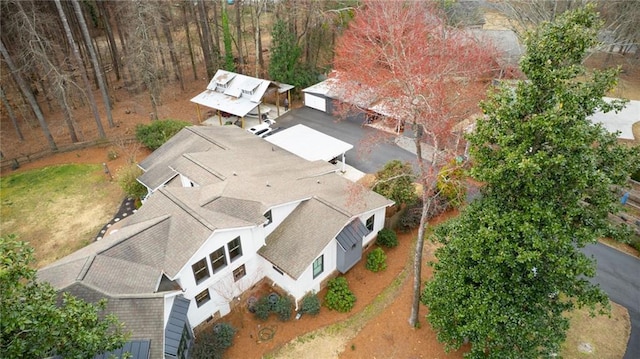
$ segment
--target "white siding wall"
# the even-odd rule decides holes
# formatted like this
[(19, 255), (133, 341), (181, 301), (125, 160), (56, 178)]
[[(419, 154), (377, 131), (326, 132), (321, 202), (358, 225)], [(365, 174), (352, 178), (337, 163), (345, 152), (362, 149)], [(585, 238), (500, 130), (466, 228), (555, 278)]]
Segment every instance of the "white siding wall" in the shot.
[(270, 224), (264, 227), (264, 239), (283, 222), (295, 209), (302, 201), (298, 201), (289, 203), (276, 207), (271, 208), (273, 222)]
[[(263, 276), (256, 275), (258, 263), (256, 251), (264, 244), (264, 230), (260, 227), (225, 231), (218, 231), (213, 234), (182, 269), (176, 278), (184, 290), (184, 297), (192, 301), (189, 310), (189, 319), (192, 325), (196, 326), (219, 310), (223, 316), (229, 312), (228, 301), (254, 284)], [(224, 245), (227, 265), (213, 275), (209, 255)], [(206, 258), (209, 274), (208, 278), (197, 284), (191, 266), (202, 259)], [(238, 236), (241, 238), (242, 256), (230, 262), (227, 244)], [(199, 308), (195, 302), (194, 297), (206, 289), (208, 287), (211, 299)], [(233, 279), (233, 270), (245, 264), (246, 275), (236, 283)]]
[(366, 221), (371, 215), (375, 215), (374, 222), (374, 228), (372, 232), (367, 235), (364, 239), (363, 243), (363, 247), (369, 244), (376, 237), (378, 232), (384, 227), (386, 208), (382, 208), (375, 211), (367, 212), (359, 216), (362, 222), (366, 225)]
[(334, 238), (314, 260), (321, 255), (324, 255), (324, 271), (314, 279), (313, 276), (313, 260), (301, 275), (297, 282), (287, 274), (282, 275), (274, 270), (271, 263), (263, 259), (264, 272), (268, 278), (287, 291), (297, 300), (301, 299), (307, 293), (311, 291), (319, 292), (321, 282), (336, 270), (336, 250), (337, 244)]

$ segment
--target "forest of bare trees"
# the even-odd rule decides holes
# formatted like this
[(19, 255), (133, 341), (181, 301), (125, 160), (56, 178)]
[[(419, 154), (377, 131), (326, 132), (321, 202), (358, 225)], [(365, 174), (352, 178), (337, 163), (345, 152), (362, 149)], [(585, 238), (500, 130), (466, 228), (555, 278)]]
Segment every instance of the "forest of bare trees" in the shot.
[[(332, 67), (335, 41), (347, 26), (360, 2), (356, 0), (179, 0), (153, 1), (61, 0), (49, 1), (25, 0), (0, 0), (0, 54), (0, 90), (3, 137), (9, 134), (21, 142), (24, 128), (38, 129), (51, 152), (59, 148), (51, 131), (49, 114), (61, 115), (64, 121), (65, 144), (106, 138), (106, 130), (115, 126), (112, 111), (119, 104), (115, 89), (125, 89), (129, 95), (145, 94), (145, 105), (151, 108), (150, 118), (156, 120), (168, 87), (185, 91), (185, 84), (203, 78), (210, 79), (218, 68), (292, 84), (298, 89), (316, 82), (319, 74), (326, 74)], [(601, 1), (600, 8), (607, 24), (607, 37), (610, 43), (609, 51), (624, 52), (637, 49), (639, 12), (638, 0)], [(539, 2), (545, 6), (532, 6), (530, 1), (496, 0), (487, 2), (509, 16), (515, 28), (552, 18), (558, 13), (583, 4), (587, 0)], [(88, 121), (88, 116), (78, 117), (77, 110), (89, 108), (94, 129), (90, 138), (79, 129), (78, 121)], [(477, 8), (478, 1), (444, 2), (448, 6)], [(283, 57), (274, 57), (274, 45), (293, 46)], [(282, 26), (277, 33), (273, 32), (275, 23)], [(463, 11), (456, 16), (469, 16)], [(273, 35), (285, 37), (278, 40)]]

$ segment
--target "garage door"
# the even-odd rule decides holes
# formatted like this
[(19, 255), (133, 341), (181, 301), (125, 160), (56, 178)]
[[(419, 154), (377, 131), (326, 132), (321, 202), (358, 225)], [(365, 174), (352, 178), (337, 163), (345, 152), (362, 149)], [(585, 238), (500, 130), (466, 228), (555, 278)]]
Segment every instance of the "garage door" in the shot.
[(304, 96), (305, 105), (308, 107), (316, 109), (323, 112), (326, 112), (326, 102), (325, 98), (314, 95), (309, 93), (305, 93)]

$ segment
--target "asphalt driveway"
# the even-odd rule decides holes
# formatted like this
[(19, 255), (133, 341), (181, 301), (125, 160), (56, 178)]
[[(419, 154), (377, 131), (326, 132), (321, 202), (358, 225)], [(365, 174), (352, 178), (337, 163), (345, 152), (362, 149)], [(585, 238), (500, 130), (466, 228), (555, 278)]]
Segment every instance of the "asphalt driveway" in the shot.
[(368, 126), (362, 126), (361, 122), (354, 118), (338, 121), (334, 117), (314, 109), (305, 107), (291, 110), (277, 119), (277, 126), (286, 128), (301, 124), (353, 145), (355, 147), (346, 153), (346, 163), (351, 166), (365, 173), (374, 173), (381, 169), (387, 162), (393, 159), (410, 162), (415, 165), (416, 161), (414, 154), (394, 144), (395, 136), (377, 130)]
[(624, 359), (635, 359), (640, 358), (640, 260), (637, 258), (602, 244), (594, 244), (585, 247), (583, 251), (587, 256), (591, 256), (595, 258), (597, 262), (597, 272), (592, 282), (598, 284), (609, 296), (611, 300), (627, 308), (631, 321), (631, 334), (628, 343)]

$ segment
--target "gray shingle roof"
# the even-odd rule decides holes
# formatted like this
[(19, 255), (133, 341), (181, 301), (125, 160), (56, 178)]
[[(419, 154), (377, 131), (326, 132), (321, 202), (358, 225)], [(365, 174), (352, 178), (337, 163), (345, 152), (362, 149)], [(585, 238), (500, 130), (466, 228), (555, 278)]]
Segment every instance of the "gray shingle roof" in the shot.
[(345, 213), (336, 210), (326, 203), (317, 199), (310, 199), (300, 204), (266, 239), (266, 245), (261, 248), (258, 253), (281, 269), (293, 278), (298, 279), (304, 271), (349, 221), (350, 216)]
[(94, 303), (102, 299), (107, 299), (107, 305), (104, 312), (114, 314), (124, 325), (124, 329), (131, 333), (130, 341), (143, 340), (150, 340), (150, 359), (163, 358), (164, 316), (164, 299), (162, 295), (149, 295), (144, 297), (132, 298), (125, 297), (119, 298), (110, 296), (82, 283), (76, 283), (71, 286), (66, 288), (66, 291), (75, 296)]

